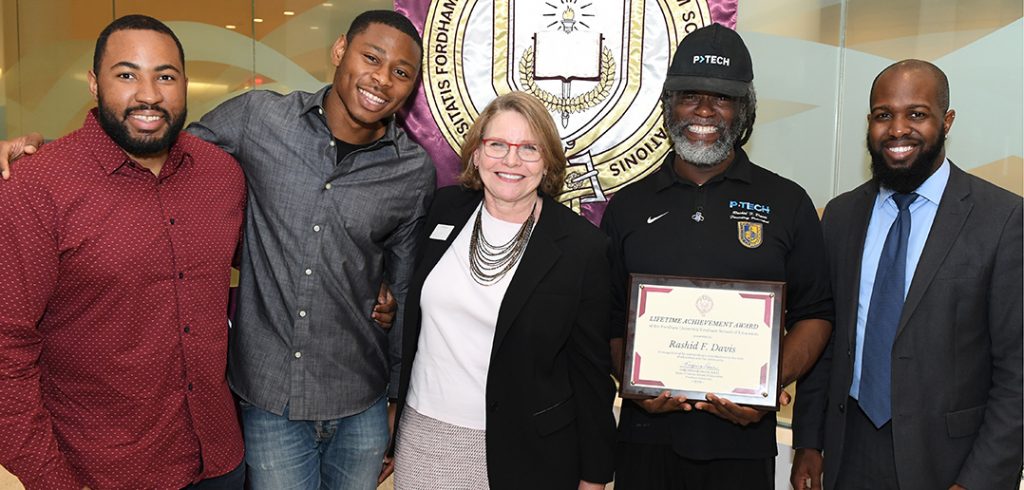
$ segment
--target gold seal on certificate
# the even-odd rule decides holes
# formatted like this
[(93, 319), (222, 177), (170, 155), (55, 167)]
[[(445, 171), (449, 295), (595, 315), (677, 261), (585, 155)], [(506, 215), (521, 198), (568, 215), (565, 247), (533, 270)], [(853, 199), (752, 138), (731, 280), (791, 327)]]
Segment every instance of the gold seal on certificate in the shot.
[(708, 392), (739, 404), (778, 410), (779, 379), (785, 284), (780, 282), (740, 281), (700, 278), (631, 274), (630, 303), (625, 351), (626, 355), (621, 393), (624, 398), (649, 398), (666, 391), (695, 400), (703, 400)]

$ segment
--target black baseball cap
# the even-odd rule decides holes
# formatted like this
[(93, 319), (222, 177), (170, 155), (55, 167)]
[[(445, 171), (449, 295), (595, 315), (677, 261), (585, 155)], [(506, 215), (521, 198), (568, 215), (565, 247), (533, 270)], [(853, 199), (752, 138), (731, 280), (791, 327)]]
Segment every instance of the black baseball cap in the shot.
[(736, 97), (746, 95), (753, 79), (752, 64), (750, 54), (741, 37), (734, 31), (719, 24), (715, 23), (694, 31), (685, 36), (679, 44), (667, 73), (664, 85), (664, 91), (704, 91)]

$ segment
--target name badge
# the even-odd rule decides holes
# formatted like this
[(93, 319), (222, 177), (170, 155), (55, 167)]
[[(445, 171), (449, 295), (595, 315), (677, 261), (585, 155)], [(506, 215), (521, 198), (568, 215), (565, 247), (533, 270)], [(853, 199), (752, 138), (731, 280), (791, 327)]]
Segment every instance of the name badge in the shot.
[(442, 224), (438, 224), (432, 232), (429, 237), (430, 239), (443, 241), (447, 239), (454, 228), (454, 225)]

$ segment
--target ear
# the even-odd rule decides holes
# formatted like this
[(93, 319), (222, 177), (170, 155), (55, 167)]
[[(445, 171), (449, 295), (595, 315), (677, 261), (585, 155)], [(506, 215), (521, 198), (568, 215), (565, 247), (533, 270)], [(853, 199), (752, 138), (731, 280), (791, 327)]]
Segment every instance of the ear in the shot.
[(347, 46), (347, 42), (345, 34), (342, 34), (334, 43), (331, 49), (332, 58), (332, 62), (335, 67), (339, 66)]
[(950, 109), (946, 113), (943, 119), (944, 132), (948, 134), (953, 124), (955, 117), (955, 110)]
[(97, 92), (98, 94), (98, 88), (97, 77), (91, 68), (88, 72), (87, 77), (88, 80), (90, 93), (92, 94), (94, 100), (98, 100)]

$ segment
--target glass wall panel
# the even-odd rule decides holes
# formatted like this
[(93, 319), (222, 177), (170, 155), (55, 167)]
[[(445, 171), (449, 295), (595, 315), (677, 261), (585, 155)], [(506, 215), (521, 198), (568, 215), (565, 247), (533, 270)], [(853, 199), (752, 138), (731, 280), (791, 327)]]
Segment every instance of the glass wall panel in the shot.
[(15, 4), (11, 3), (0, 3), (0, 138), (6, 137), (7, 126), (6, 122), (9, 109), (7, 102), (8, 90), (3, 78), (5, 74), (10, 74), (10, 65), (14, 64), (17, 58), (17, 29)]
[[(78, 127), (92, 104), (86, 75), (91, 66), (96, 35), (110, 20), (112, 8), (110, 1), (94, 0), (71, 1), (61, 0), (37, 0), (33, 1), (4, 1), (4, 38), (13, 44), (4, 51), (15, 56), (5, 61), (2, 84), (7, 95), (4, 106), (6, 133), (16, 135), (32, 130), (48, 135), (61, 135)], [(13, 32), (8, 33), (9, 26), (13, 26)]]
[(838, 2), (827, 0), (797, 0), (749, 1), (739, 3), (737, 28), (750, 49), (754, 64), (754, 84), (758, 93), (758, 109), (754, 132), (746, 148), (753, 161), (799, 183), (805, 188), (817, 206), (822, 207), (832, 195), (834, 178), (833, 162), (836, 142), (836, 113), (841, 50), (839, 29), (841, 13)]
[(336, 39), (346, 31), (353, 18), (365, 10), (393, 8), (390, 0), (376, 0), (356, 2), (339, 1), (327, 2), (304, 0), (288, 0), (266, 1), (258, 0), (254, 2), (256, 17), (263, 21), (255, 24), (256, 50), (254, 54), (254, 67), (261, 85), (282, 92), (294, 90), (316, 91), (332, 79), (334, 72), (330, 50)]
[(188, 96), (189, 106), (189, 121), (196, 120), (211, 108), (234, 94), (252, 88), (254, 42), (252, 35), (254, 29), (252, 0), (179, 0), (175, 2), (157, 2), (150, 0), (117, 0), (112, 14), (105, 22), (124, 15), (138, 13), (152, 16), (165, 22), (180, 38), (186, 54), (186, 73), (189, 78)]
[(869, 161), (864, 146), (870, 85), (875, 75), (888, 64), (906, 58), (919, 58), (933, 62), (946, 72), (950, 82), (951, 106), (958, 113), (947, 141), (947, 156), (962, 168), (1019, 194), (1024, 193), (1024, 160), (1024, 120), (1021, 112), (1024, 107), (1024, 5), (1018, 0), (858, 0), (847, 3), (846, 46), (841, 80), (838, 191), (849, 190), (869, 177)]

